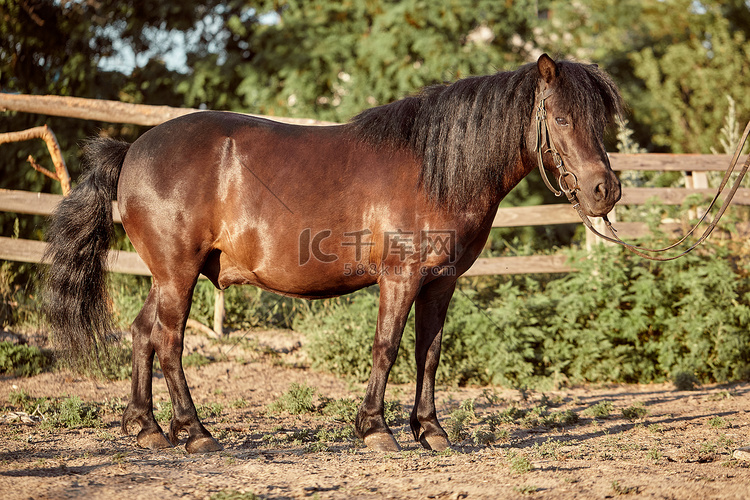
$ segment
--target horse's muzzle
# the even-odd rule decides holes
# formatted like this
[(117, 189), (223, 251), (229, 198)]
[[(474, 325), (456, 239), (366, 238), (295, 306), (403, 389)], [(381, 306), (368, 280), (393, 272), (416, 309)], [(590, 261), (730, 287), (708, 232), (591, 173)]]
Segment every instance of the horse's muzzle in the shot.
[(588, 216), (595, 217), (601, 217), (608, 214), (614, 207), (621, 197), (621, 183), (611, 170), (605, 173), (588, 182), (582, 182), (578, 194), (582, 209)]

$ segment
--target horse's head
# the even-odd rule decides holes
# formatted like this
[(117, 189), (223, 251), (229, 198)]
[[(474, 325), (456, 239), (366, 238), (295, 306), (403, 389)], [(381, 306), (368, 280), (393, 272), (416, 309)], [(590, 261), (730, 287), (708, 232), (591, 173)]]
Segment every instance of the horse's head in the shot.
[[(537, 66), (540, 76), (537, 86), (534, 123), (531, 129), (532, 139), (537, 160), (543, 168), (553, 173), (561, 189), (571, 198), (571, 194), (577, 198), (584, 213), (590, 216), (603, 216), (609, 213), (621, 196), (620, 182), (612, 170), (603, 143), (604, 128), (614, 116), (620, 113), (620, 95), (611, 79), (594, 65), (561, 62), (556, 63), (545, 54), (538, 59)], [(557, 191), (548, 181), (542, 170), (543, 176), (551, 190)]]

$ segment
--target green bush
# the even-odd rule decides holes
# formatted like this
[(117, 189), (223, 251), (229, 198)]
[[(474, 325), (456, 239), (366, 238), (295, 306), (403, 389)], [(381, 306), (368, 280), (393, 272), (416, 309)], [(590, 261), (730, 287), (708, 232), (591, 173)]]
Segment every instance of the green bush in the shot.
[(268, 412), (273, 413), (286, 412), (293, 415), (297, 415), (314, 411), (313, 399), (316, 389), (305, 384), (292, 383), (287, 391), (275, 401), (268, 405)]
[[(301, 310), (309, 310), (310, 306), (303, 301), (284, 297), (249, 286), (236, 286), (226, 289), (224, 295), (226, 314), (225, 327), (237, 329), (266, 328), (291, 328), (293, 318)], [(109, 289), (113, 299), (113, 310), (117, 326), (123, 330), (127, 330), (143, 306), (151, 286), (151, 277), (110, 274)], [(205, 325), (213, 325), (213, 320), (216, 289), (208, 280), (199, 280), (194, 291), (190, 317)]]
[[(528, 278), (496, 279), (494, 289), (459, 288), (454, 295), (445, 325), (438, 382), (454, 384), (497, 384), (514, 387), (537, 387), (554, 381), (648, 383), (670, 381), (672, 373), (692, 372), (700, 382), (722, 382), (747, 379), (750, 374), (750, 287), (741, 256), (724, 246), (705, 244), (699, 250), (673, 262), (649, 262), (618, 247), (599, 247), (588, 256), (582, 252), (571, 252), (571, 261), (580, 271), (544, 283)], [(377, 318), (378, 300), (376, 290), (366, 290), (344, 298), (335, 299), (296, 317), (294, 327), (309, 334), (308, 350), (315, 367), (357, 380), (366, 380), (370, 372), (372, 339)], [(394, 382), (414, 381), (414, 344), (413, 321), (410, 317), (390, 380)]]
[[(378, 297), (377, 286), (347, 296), (332, 299), (310, 309), (310, 313), (299, 315), (295, 318), (294, 328), (309, 334), (308, 339), (310, 343), (307, 349), (311, 356), (313, 368), (326, 370), (335, 374), (360, 381), (364, 381), (368, 379), (372, 362), (372, 345), (378, 314)], [(413, 381), (416, 373), (413, 360), (414, 344), (413, 321), (409, 321), (406, 326), (396, 364), (390, 374), (390, 382), (401, 383)]]
[(20, 390), (11, 392), (9, 396), (9, 402), (12, 406), (17, 407), (28, 413), (39, 415), (43, 418), (42, 428), (68, 428), (99, 427), (103, 426), (98, 405), (94, 403), (87, 403), (77, 396), (67, 397), (63, 399), (51, 398), (34, 398), (24, 391)]
[(77, 396), (74, 396), (61, 400), (55, 409), (45, 422), (45, 426), (56, 428), (71, 428), (94, 427), (101, 427), (102, 423), (97, 405), (86, 403)]
[(4, 373), (27, 377), (39, 374), (51, 365), (51, 356), (46, 352), (34, 346), (20, 345), (16, 345), (10, 342), (4, 341), (0, 343), (0, 373)]

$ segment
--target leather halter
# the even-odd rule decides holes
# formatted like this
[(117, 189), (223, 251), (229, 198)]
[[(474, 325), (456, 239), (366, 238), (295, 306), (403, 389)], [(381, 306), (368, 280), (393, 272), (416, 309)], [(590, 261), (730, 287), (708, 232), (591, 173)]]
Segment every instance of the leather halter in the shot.
[[(727, 196), (716, 215), (697, 242), (678, 255), (667, 257), (658, 257), (647, 254), (667, 251), (683, 243), (704, 221), (715, 204), (728, 182), (750, 133), (750, 123), (749, 121), (738, 144), (729, 166), (722, 179), (718, 191), (701, 218), (680, 240), (664, 248), (654, 249), (637, 246), (624, 242), (615, 234), (616, 230), (608, 219), (606, 215), (602, 218), (611, 237), (602, 234), (594, 228), (588, 216), (583, 212), (576, 194), (580, 189), (577, 177), (565, 168), (563, 158), (555, 147), (549, 132), (545, 102), (553, 93), (552, 89), (548, 89), (537, 94), (536, 123), (536, 139), (535, 150), (537, 154), (538, 164), (541, 176), (547, 187), (557, 196), (564, 194), (577, 212), (585, 226), (595, 234), (603, 239), (623, 246), (632, 252), (649, 260), (662, 261), (668, 261), (676, 259), (687, 254), (707, 239), (728, 207), (750, 165), (750, 155), (746, 160)], [(558, 172), (558, 182), (560, 190), (555, 189), (547, 177), (543, 162), (543, 155), (547, 152), (551, 153)], [(571, 176), (573, 180), (573, 187), (569, 185), (568, 180)]]
[[(549, 132), (545, 102), (554, 92), (551, 88), (537, 94), (536, 123), (536, 135), (535, 150), (537, 154), (538, 165), (541, 176), (545, 184), (557, 197), (564, 193), (571, 203), (577, 202), (575, 194), (580, 188), (578, 184), (578, 180), (574, 173), (568, 171), (565, 167), (562, 156), (556, 148)], [(558, 172), (558, 185), (560, 189), (555, 189), (548, 178), (544, 165), (543, 156), (544, 153), (551, 153)], [(572, 177), (572, 187), (567, 181)]]

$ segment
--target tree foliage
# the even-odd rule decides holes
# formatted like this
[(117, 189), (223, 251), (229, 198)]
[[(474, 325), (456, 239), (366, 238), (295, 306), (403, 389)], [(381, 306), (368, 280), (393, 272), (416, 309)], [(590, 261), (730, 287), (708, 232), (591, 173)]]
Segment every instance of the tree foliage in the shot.
[[(750, 9), (744, 0), (667, 0), (658, 2), (638, 0), (583, 0), (579, 2), (556, 2), (556, 16), (552, 21), (552, 32), (566, 53), (598, 63), (608, 70), (620, 85), (632, 113), (632, 121), (640, 141), (658, 150), (679, 153), (710, 153), (710, 148), (716, 144), (718, 132), (728, 108), (727, 95), (736, 101), (740, 116), (745, 117), (750, 111), (750, 95), (743, 89), (750, 76), (749, 54)], [(548, 36), (540, 41), (549, 48), (553, 40)]]
[[(326, 0), (214, 0), (152, 3), (141, 0), (54, 2), (50, 0), (0, 0), (0, 91), (64, 95), (121, 100), (134, 103), (163, 104), (344, 121), (364, 108), (398, 99), (432, 83), (513, 68), (534, 59), (543, 51), (598, 63), (613, 75), (624, 91), (637, 141), (657, 150), (680, 152), (709, 152), (729, 105), (725, 95), (734, 99), (740, 118), (750, 112), (750, 95), (741, 87), (748, 78), (750, 11), (745, 0), (668, 0), (657, 2), (638, 0), (581, 0), (577, 2), (526, 0), (499, 2), (492, 0), (344, 0), (337, 2)], [(10, 114), (0, 130), (16, 130), (45, 122), (54, 127), (75, 174), (78, 141), (100, 129), (131, 139), (141, 131), (138, 127), (79, 122), (74, 127), (65, 119)], [(49, 183), (22, 166), (27, 154), (44, 157), (40, 146), (2, 146), (3, 168), (12, 171), (1, 180), (3, 187), (52, 190)]]

